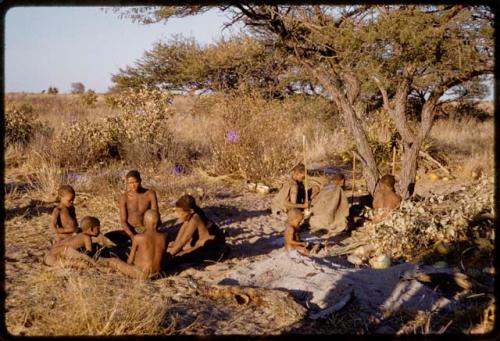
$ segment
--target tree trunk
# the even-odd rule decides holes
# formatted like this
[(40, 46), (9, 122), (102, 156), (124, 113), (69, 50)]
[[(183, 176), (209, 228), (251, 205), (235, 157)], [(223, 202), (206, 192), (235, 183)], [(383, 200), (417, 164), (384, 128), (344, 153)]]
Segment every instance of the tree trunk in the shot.
[(410, 145), (405, 145), (403, 149), (403, 159), (402, 166), (399, 178), (399, 186), (398, 191), (401, 196), (403, 200), (409, 198), (413, 194), (415, 185), (415, 179), (417, 167), (417, 162), (419, 153), (422, 144), (419, 140), (417, 143), (413, 143), (410, 148)]
[(362, 169), (369, 193), (373, 195), (377, 183), (380, 177), (380, 173), (375, 160), (371, 149), (360, 121), (357, 118), (353, 107), (344, 99), (340, 99), (339, 107), (346, 123), (355, 141), (357, 149), (363, 163), (363, 167)]

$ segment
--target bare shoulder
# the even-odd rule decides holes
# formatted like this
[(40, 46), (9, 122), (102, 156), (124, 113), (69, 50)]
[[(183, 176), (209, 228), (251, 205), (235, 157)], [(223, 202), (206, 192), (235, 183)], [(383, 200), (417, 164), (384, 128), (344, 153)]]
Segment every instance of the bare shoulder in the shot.
[(53, 209), (52, 214), (60, 214), (61, 210), (59, 207), (60, 206), (57, 206)]

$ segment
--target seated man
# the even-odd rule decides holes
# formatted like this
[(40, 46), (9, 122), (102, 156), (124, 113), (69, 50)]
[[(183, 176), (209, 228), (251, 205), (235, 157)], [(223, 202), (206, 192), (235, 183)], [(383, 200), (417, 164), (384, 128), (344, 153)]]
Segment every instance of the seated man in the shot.
[(132, 278), (144, 280), (160, 274), (165, 254), (166, 244), (166, 235), (157, 231), (159, 220), (159, 215), (157, 210), (147, 210), (144, 215), (144, 224), (146, 228), (144, 233), (134, 235), (132, 239), (132, 248), (126, 263), (118, 258), (105, 259), (101, 258), (102, 264), (110, 266)]
[(385, 175), (379, 180), (379, 185), (373, 196), (373, 207), (375, 215), (372, 220), (372, 222), (376, 223), (381, 221), (389, 215), (391, 211), (399, 207), (402, 199), (401, 196), (396, 193), (394, 188), (395, 182), (394, 176), (390, 175)]
[(185, 194), (175, 204), (175, 210), (180, 219), (183, 223), (177, 235), (175, 241), (171, 242), (167, 250), (172, 259), (173, 264), (202, 262), (204, 260), (219, 261), (227, 250), (224, 234), (218, 226), (207, 218), (202, 209), (198, 207), (194, 198), (190, 195)]
[(92, 252), (92, 237), (97, 237), (100, 232), (100, 223), (98, 219), (94, 217), (87, 216), (82, 219), (81, 224), (82, 232), (75, 235), (59, 241), (54, 244), (44, 259), (44, 264), (51, 266), (58, 264), (65, 266), (80, 268), (86, 268), (89, 264), (96, 265), (96, 263), (92, 258), (85, 254), (77, 251), (84, 248), (87, 253)]
[(144, 231), (143, 217), (146, 211), (151, 209), (157, 211), (159, 216), (159, 211), (156, 194), (154, 191), (142, 187), (140, 175), (138, 171), (134, 170), (127, 173), (126, 176), (127, 185), (129, 190), (121, 195), (119, 203), (120, 219), (121, 226), (130, 239), (136, 234)]
[[(304, 165), (300, 163), (292, 169), (291, 178), (283, 184), (280, 190), (272, 200), (271, 205), (272, 213), (279, 216), (286, 217), (284, 214), (290, 209), (295, 208), (303, 210), (308, 206), (305, 202), (305, 191), (304, 182), (306, 169)], [(324, 181), (324, 177), (308, 177), (308, 186), (307, 186), (309, 202), (313, 200), (320, 191), (322, 186), (327, 181)]]
[(347, 218), (349, 214), (349, 205), (345, 194), (343, 188), (345, 181), (344, 175), (340, 173), (336, 173), (332, 177), (333, 182), (323, 187), (319, 194), (311, 201), (311, 217), (309, 221), (310, 229), (312, 231), (316, 231), (322, 229), (328, 230), (328, 234), (329, 236), (343, 231), (347, 226)]

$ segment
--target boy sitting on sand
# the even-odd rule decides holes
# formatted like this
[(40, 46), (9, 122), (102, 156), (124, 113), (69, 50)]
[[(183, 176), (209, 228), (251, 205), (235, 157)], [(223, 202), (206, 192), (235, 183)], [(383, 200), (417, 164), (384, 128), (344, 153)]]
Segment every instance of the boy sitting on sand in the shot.
[(163, 259), (165, 255), (166, 243), (166, 235), (157, 231), (160, 218), (157, 210), (149, 209), (144, 214), (144, 224), (146, 229), (144, 233), (134, 235), (132, 239), (132, 247), (127, 262), (125, 262), (117, 258), (106, 259), (101, 258), (103, 265), (108, 265), (132, 278), (145, 280), (143, 279), (151, 278), (159, 274), (161, 270)]
[(70, 185), (64, 185), (59, 188), (58, 193), (59, 199), (60, 201), (58, 206), (54, 208), (52, 215), (50, 226), (51, 229), (54, 233), (56, 242), (70, 237), (75, 232), (77, 232), (78, 226), (75, 209), (73, 203), (75, 196), (75, 191)]
[(59, 241), (55, 243), (44, 259), (44, 263), (47, 265), (52, 266), (59, 262), (64, 266), (67, 266), (79, 268), (86, 268), (89, 264), (96, 265), (96, 263), (92, 258), (85, 254), (78, 251), (80, 249), (85, 248), (86, 252), (92, 252), (92, 237), (97, 237), (100, 232), (100, 223), (98, 219), (90, 216), (87, 216), (82, 219), (81, 224), (82, 232), (75, 235)]
[(399, 207), (402, 199), (401, 196), (396, 193), (394, 188), (395, 182), (394, 176), (390, 175), (384, 175), (380, 180), (378, 188), (375, 192), (373, 196), (373, 207), (375, 214), (372, 220), (375, 223), (379, 222), (386, 218), (390, 213), (393, 210)]

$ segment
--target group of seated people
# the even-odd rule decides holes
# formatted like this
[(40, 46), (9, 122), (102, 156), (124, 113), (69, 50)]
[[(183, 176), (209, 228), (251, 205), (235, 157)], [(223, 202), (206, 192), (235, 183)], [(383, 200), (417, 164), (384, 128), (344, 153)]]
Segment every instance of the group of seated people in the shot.
[[(133, 278), (141, 279), (153, 278), (182, 263), (195, 263), (205, 260), (220, 261), (228, 252), (223, 231), (208, 218), (192, 196), (187, 194), (180, 197), (175, 204), (175, 212), (182, 224), (173, 241), (169, 241), (168, 234), (159, 230), (161, 220), (156, 193), (152, 190), (142, 187), (140, 173), (134, 170), (125, 175), (128, 190), (121, 195), (119, 202), (120, 220), (122, 231), (113, 231), (106, 234), (111, 239), (130, 246), (125, 255), (121, 257), (111, 251), (108, 258), (101, 255), (97, 261), (88, 255), (93, 252), (92, 238), (100, 235), (100, 221), (95, 217), (87, 216), (83, 218), (78, 226), (74, 204), (75, 190), (69, 185), (61, 186), (58, 192), (59, 204), (54, 208), (50, 225), (56, 240), (44, 259), (44, 264), (51, 266), (57, 264), (79, 268), (101, 265), (113, 268)], [(285, 250), (295, 249), (302, 254), (310, 255), (318, 250), (308, 250), (306, 243), (300, 241), (298, 230), (306, 217), (310, 228), (321, 227), (337, 233), (345, 229), (349, 208), (343, 189), (346, 180), (342, 174), (337, 173), (330, 179), (323, 177), (309, 177), (307, 190), (303, 183), (306, 173), (304, 165), (300, 164), (292, 170), (291, 179), (285, 183), (272, 201), (271, 208), (273, 214), (287, 218), (284, 236)], [(373, 217), (375, 222), (382, 220), (391, 210), (399, 206), (401, 197), (394, 192), (394, 176), (385, 175), (381, 179), (374, 196), (373, 207), (378, 213)]]
[[(152, 190), (142, 187), (139, 171), (130, 171), (126, 176), (128, 190), (120, 198), (120, 220), (123, 231), (113, 231), (107, 234), (113, 239), (118, 240), (123, 244), (124, 239), (116, 238), (116, 234), (125, 236), (125, 244), (131, 243), (126, 262), (118, 257), (99, 257), (99, 265), (112, 267), (133, 278), (142, 279), (154, 277), (158, 275), (177, 264), (197, 262), (205, 260), (219, 261), (227, 251), (224, 234), (218, 226), (208, 219), (191, 195), (184, 195), (175, 202), (175, 211), (182, 224), (175, 239), (167, 243), (167, 233), (157, 230), (161, 222), (156, 193)], [(82, 219), (79, 229), (73, 204), (75, 192), (71, 186), (65, 185), (60, 187), (58, 192), (60, 203), (53, 211), (51, 223), (51, 228), (55, 235), (55, 243), (44, 259), (46, 265), (53, 265), (58, 262), (65, 266), (84, 268), (90, 264), (98, 265), (96, 261), (88, 255), (92, 250), (91, 237), (97, 237), (100, 233), (100, 221), (94, 217), (87, 216)], [(77, 251), (83, 249), (85, 253)], [(117, 256), (111, 252), (111, 256)]]

